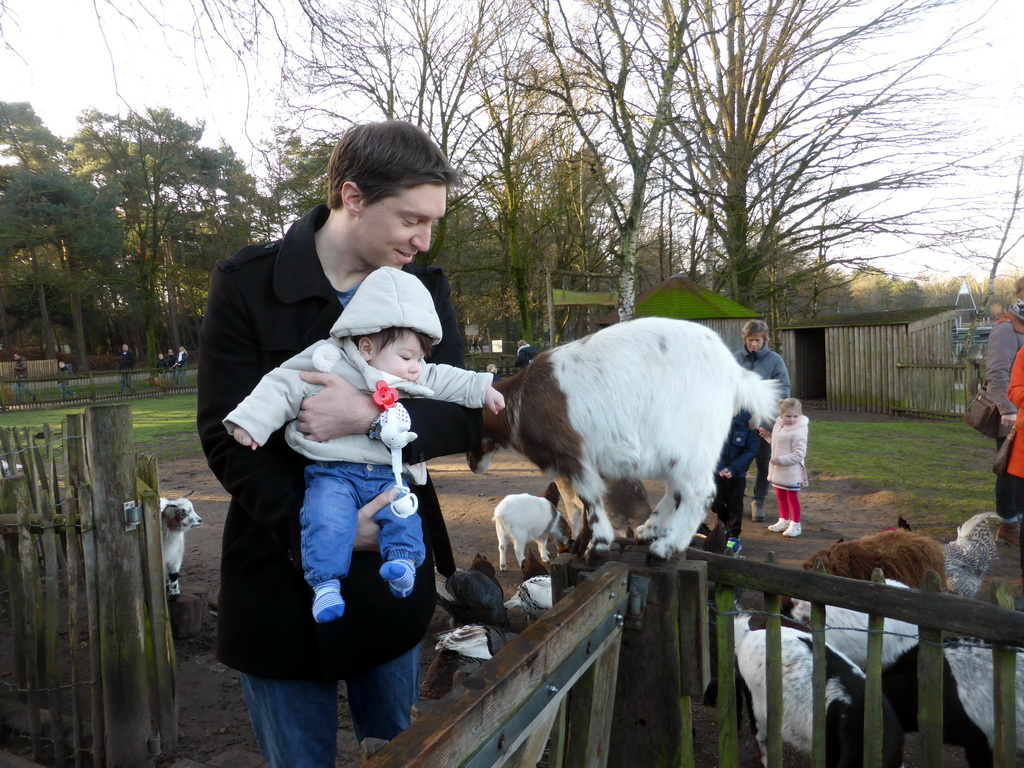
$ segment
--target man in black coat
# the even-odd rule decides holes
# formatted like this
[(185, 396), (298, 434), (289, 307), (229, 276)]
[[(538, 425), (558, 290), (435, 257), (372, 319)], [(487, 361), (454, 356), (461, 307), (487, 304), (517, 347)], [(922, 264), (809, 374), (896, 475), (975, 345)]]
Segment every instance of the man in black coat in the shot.
[(123, 393), (127, 391), (134, 393), (134, 387), (130, 371), (134, 368), (137, 359), (127, 343), (123, 343), (122, 350), (118, 362), (118, 368), (121, 372), (120, 379), (120, 387), (119, 392)]
[[(338, 620), (316, 625), (310, 610), (312, 594), (302, 575), (299, 516), (307, 460), (287, 446), (280, 430), (257, 452), (238, 445), (220, 423), (269, 370), (315, 341), (323, 339), (365, 276), (382, 265), (400, 268), (417, 276), (431, 292), (444, 333), (430, 362), (464, 365), (464, 352), (447, 279), (440, 268), (413, 266), (413, 256), (430, 247), (431, 227), (445, 212), (447, 189), (458, 176), (425, 133), (405, 123), (392, 121), (351, 128), (337, 145), (328, 167), (328, 201), (292, 225), (281, 241), (247, 248), (216, 265), (201, 333), (198, 428), (210, 466), (232, 498), (224, 530), (218, 615), (217, 658), (239, 672), (258, 743), (271, 766), (334, 766), (336, 749), (337, 681), (346, 679), (356, 738), (391, 738), (408, 725), (411, 705), (418, 697), (419, 645), (436, 605), (433, 568), (450, 575), (455, 564), (433, 485), (416, 488), (429, 553), (409, 598), (396, 598), (378, 574), (382, 559), (373, 547), (376, 526), (363, 520), (387, 502), (383, 496), (360, 512), (363, 551), (356, 550), (345, 585), (346, 613)], [(325, 388), (305, 401), (299, 420), (300, 430), (314, 441), (368, 431), (380, 409), (340, 377), (314, 372), (302, 377)], [(405, 460), (414, 462), (462, 451), (481, 440), (481, 412), (431, 400), (404, 400), (418, 438), (405, 449)]]

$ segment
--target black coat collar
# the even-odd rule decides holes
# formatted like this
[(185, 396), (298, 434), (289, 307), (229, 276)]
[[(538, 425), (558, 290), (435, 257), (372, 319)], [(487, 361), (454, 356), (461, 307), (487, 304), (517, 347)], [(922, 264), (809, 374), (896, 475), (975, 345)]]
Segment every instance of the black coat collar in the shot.
[(273, 283), (275, 293), (284, 303), (296, 303), (311, 297), (319, 297), (330, 300), (336, 300), (335, 292), (325, 274), (317, 253), (314, 237), (317, 230), (323, 226), (329, 214), (329, 210), (326, 205), (319, 205), (293, 224), (289, 228), (280, 244), (274, 271)]

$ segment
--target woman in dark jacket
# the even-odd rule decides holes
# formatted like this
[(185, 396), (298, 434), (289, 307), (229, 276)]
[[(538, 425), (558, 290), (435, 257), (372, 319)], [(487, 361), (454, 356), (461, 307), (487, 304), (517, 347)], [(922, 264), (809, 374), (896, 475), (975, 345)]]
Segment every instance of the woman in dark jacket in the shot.
[[(734, 353), (738, 363), (743, 367), (756, 373), (763, 379), (779, 381), (780, 400), (790, 397), (790, 379), (783, 357), (768, 348), (768, 325), (764, 321), (755, 319), (745, 323), (742, 329), (743, 348)], [(767, 422), (759, 426), (758, 431), (762, 438), (756, 460), (756, 472), (751, 505), (751, 519), (756, 522), (765, 520), (765, 503), (769, 486), (767, 477), (769, 463), (771, 456), (771, 447), (766, 438), (771, 434), (773, 422)]]

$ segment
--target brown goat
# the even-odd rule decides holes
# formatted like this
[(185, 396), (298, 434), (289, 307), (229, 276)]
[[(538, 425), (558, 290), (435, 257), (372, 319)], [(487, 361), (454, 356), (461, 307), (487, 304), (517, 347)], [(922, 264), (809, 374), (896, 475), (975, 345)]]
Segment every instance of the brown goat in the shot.
[(811, 555), (802, 565), (805, 570), (814, 570), (816, 560), (821, 559), (828, 574), (863, 580), (870, 580), (874, 569), (881, 568), (886, 578), (897, 580), (913, 588), (919, 588), (925, 573), (930, 570), (937, 571), (945, 590), (945, 558), (942, 544), (932, 538), (906, 530), (887, 530), (851, 541), (836, 543)]

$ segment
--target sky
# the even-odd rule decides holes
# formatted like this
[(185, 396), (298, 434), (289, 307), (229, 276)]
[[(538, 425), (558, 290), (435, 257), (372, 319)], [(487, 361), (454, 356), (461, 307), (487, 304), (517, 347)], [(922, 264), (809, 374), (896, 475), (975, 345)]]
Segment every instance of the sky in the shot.
[[(55, 134), (67, 139), (77, 131), (76, 117), (87, 107), (114, 114), (150, 106), (168, 106), (176, 115), (191, 122), (206, 121), (205, 145), (214, 146), (224, 140), (247, 163), (259, 162), (253, 146), (268, 137), (275, 120), (275, 102), (271, 86), (276, 77), (274, 60), (260, 72), (243, 70), (238, 61), (218, 46), (198, 51), (191, 34), (162, 33), (150, 18), (135, 26), (118, 16), (107, 3), (81, 0), (6, 0), (7, 14), (0, 17), (0, 101), (29, 101), (46, 126)], [(1019, 42), (1024, 29), (1024, 2), (1020, 0), (991, 0), (992, 9), (987, 27), (971, 44), (972, 49), (950, 58), (945, 67), (948, 76), (969, 86), (970, 98), (951, 106), (949, 111), (978, 133), (977, 142), (993, 142), (1010, 154), (1024, 150), (1024, 46)], [(970, 269), (966, 261), (950, 259), (937, 266), (934, 255), (915, 255), (894, 264), (904, 274), (939, 271), (961, 275)], [(1010, 176), (1003, 180), (963, 180), (966, 187), (977, 187), (979, 195), (1003, 193), (998, 184), (1003, 183), (1009, 196)], [(934, 30), (942, 30), (958, 22), (956, 17), (935, 17)], [(1024, 268), (1024, 246), (1006, 267), (1007, 271)], [(175, 0), (183, 9), (182, 26), (186, 23), (191, 3)], [(994, 252), (994, 243), (979, 243), (978, 252)], [(289, 14), (279, 14), (280, 23), (288, 23)], [(103, 17), (102, 26), (96, 17), (97, 10)], [(976, 11), (982, 3), (971, 4)]]
[[(86, 108), (114, 114), (150, 106), (167, 106), (179, 117), (190, 121), (205, 120), (204, 144), (215, 146), (223, 139), (245, 160), (250, 158), (253, 143), (269, 133), (273, 112), (273, 99), (255, 92), (237, 60), (214, 46), (216, 72), (190, 39), (176, 32), (161, 35), (156, 24), (148, 19), (137, 28), (116, 14), (108, 5), (82, 0), (6, 0), (10, 11), (0, 21), (5, 49), (0, 51), (0, 101), (28, 101), (51, 132), (66, 139), (78, 131), (77, 116)], [(97, 8), (103, 17), (102, 26), (96, 17)], [(185, 13), (191, 13), (186, 2), (181, 3)]]

